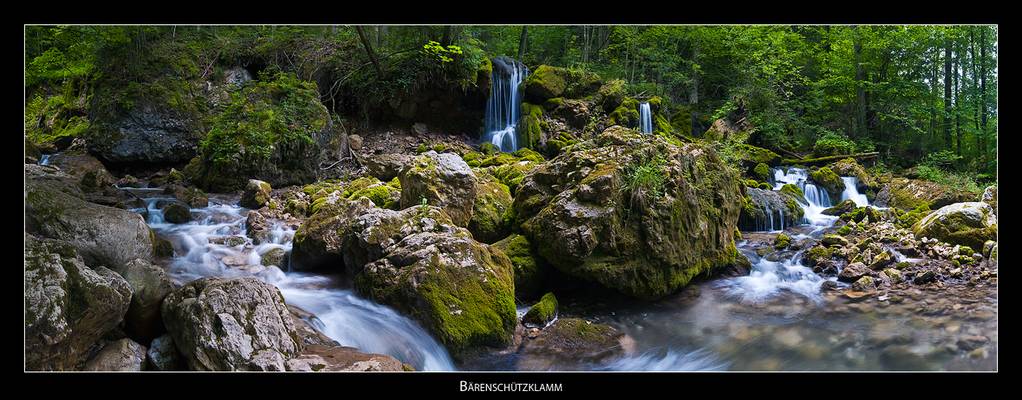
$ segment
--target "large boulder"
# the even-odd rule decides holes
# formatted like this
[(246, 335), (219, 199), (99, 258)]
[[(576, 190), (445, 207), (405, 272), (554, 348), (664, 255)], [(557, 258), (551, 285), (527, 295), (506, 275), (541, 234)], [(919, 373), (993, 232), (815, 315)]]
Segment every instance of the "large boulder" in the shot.
[(85, 361), (91, 348), (107, 333), (116, 327), (129, 308), (132, 290), (122, 277), (113, 271), (102, 267), (91, 269), (87, 267), (73, 246), (61, 241), (41, 239), (25, 234), (25, 368), (29, 370), (67, 370), (80, 368)]
[(153, 246), (155, 235), (139, 214), (121, 209), (89, 203), (67, 192), (67, 187), (59, 184), (60, 181), (26, 178), (26, 232), (41, 236), (66, 241), (75, 247), (89, 266), (105, 266), (115, 269), (123, 268), (129, 262), (138, 258), (151, 259), (154, 251)]
[(844, 182), (839, 175), (828, 167), (822, 167), (815, 170), (810, 173), (810, 178), (818, 186), (826, 189), (833, 204), (840, 201), (840, 197), (844, 190)]
[(510, 222), (506, 217), (513, 201), (509, 188), (488, 174), (479, 174), (476, 188), (477, 196), (474, 202), (472, 216), (468, 226), (476, 240), (486, 243), (493, 243), (508, 235), (510, 228)]
[(266, 182), (254, 179), (250, 179), (245, 188), (239, 203), (240, 206), (253, 209), (257, 209), (262, 207), (268, 203), (270, 199), (272, 188), (270, 184)]
[(560, 318), (544, 329), (534, 338), (524, 342), (519, 351), (519, 360), (517, 367), (523, 370), (547, 370), (569, 366), (573, 369), (582, 369), (594, 364), (598, 364), (622, 355), (626, 349), (624, 345), (626, 336), (614, 327), (577, 318)]
[(130, 339), (124, 338), (107, 344), (92, 358), (85, 365), (84, 370), (91, 371), (141, 371), (145, 365), (147, 353), (146, 347)]
[(52, 155), (49, 159), (49, 164), (58, 168), (75, 178), (83, 191), (90, 192), (98, 192), (110, 189), (117, 181), (107, 170), (103, 164), (97, 159), (91, 155), (74, 153), (62, 153)]
[(399, 177), (401, 185), (401, 196), (400, 205), (402, 209), (420, 205), (424, 198), (427, 204), (441, 207), (451, 218), (456, 225), (464, 227), (468, 225), (472, 217), (474, 204), (477, 192), (477, 180), (471, 169), (459, 155), (451, 153), (439, 153), (428, 151), (417, 158), (414, 164), (403, 170)]
[(515, 309), (513, 267), (506, 255), (474, 240), (466, 229), (459, 228), (455, 233), (424, 232), (412, 234), (390, 248), (385, 257), (368, 264), (355, 280), (355, 287), (361, 293), (378, 302), (390, 305), (417, 319), (455, 355), (478, 345), (500, 346), (508, 344), (517, 321)]
[(828, 165), (831, 170), (842, 177), (855, 177), (857, 180), (859, 189), (875, 188), (876, 182), (874, 178), (853, 158), (847, 158)]
[(898, 208), (906, 211), (910, 211), (922, 205), (926, 205), (931, 209), (935, 209), (956, 203), (975, 201), (977, 195), (959, 188), (952, 187), (929, 181), (896, 177), (884, 177), (885, 182), (877, 193), (874, 202), (876, 206)]
[(160, 309), (163, 299), (175, 289), (173, 283), (162, 268), (142, 259), (130, 261), (122, 270), (116, 271), (127, 281), (133, 292), (129, 309), (125, 317), (125, 331), (131, 337), (143, 343), (148, 343), (165, 331), (160, 314)]
[(368, 170), (369, 174), (383, 181), (389, 181), (399, 176), (400, 172), (413, 163), (416, 158), (411, 155), (399, 153), (387, 153), (365, 157), (362, 161)]
[(204, 132), (202, 116), (195, 112), (183, 111), (157, 105), (143, 99), (139, 99), (131, 108), (108, 113), (98, 112), (89, 137), (89, 151), (108, 162), (128, 164), (133, 163), (153, 163), (158, 164), (179, 163), (187, 161), (195, 155), (198, 142)]
[(777, 191), (753, 188), (746, 188), (746, 194), (742, 200), (742, 207), (738, 224), (739, 228), (744, 231), (759, 231), (776, 230), (797, 225), (802, 219), (804, 215), (804, 210), (799, 202), (805, 200), (800, 196), (796, 197)]
[(247, 84), (231, 98), (230, 104), (226, 105), (223, 112), (212, 118), (210, 129), (198, 146), (198, 155), (190, 161), (183, 171), (189, 180), (205, 190), (228, 191), (242, 189), (249, 178), (259, 179), (277, 187), (309, 183), (317, 179), (321, 157), (320, 139), (328, 137), (332, 131), (332, 121), (326, 108), (320, 101), (316, 83), (301, 80), (290, 73), (261, 76), (260, 81)]
[(941, 208), (924, 217), (913, 226), (913, 232), (918, 238), (925, 237), (934, 238), (949, 243), (968, 246), (974, 249), (982, 249), (986, 240), (997, 240), (997, 218), (989, 204), (981, 202), (967, 202), (952, 204)]
[(542, 258), (566, 274), (588, 280), (631, 296), (648, 299), (662, 297), (688, 284), (693, 277), (733, 263), (738, 253), (733, 243), (742, 201), (740, 181), (736, 172), (725, 166), (712, 149), (696, 144), (673, 145), (658, 135), (644, 135), (615, 125), (596, 137), (538, 167), (526, 177), (518, 191), (513, 206), (522, 230)]
[(383, 257), (387, 249), (411, 234), (422, 232), (454, 232), (457, 228), (447, 214), (436, 206), (417, 206), (398, 211), (375, 207), (370, 199), (363, 197), (353, 200), (340, 200), (333, 204), (325, 207), (304, 222), (295, 233), (292, 255), (292, 268), (299, 270), (311, 270), (325, 267), (336, 268), (343, 267), (349, 275), (356, 275), (365, 264)]
[(363, 353), (352, 347), (338, 346), (329, 346), (318, 344), (313, 344), (308, 346), (303, 354), (288, 361), (288, 370), (295, 371), (320, 371), (324, 372), (347, 371), (367, 372), (388, 371), (406, 371), (407, 366), (392, 356), (379, 354)]
[(304, 347), (279, 289), (255, 278), (246, 277), (233, 279), (215, 278), (204, 278), (194, 281), (175, 291), (165, 298), (162, 307), (163, 321), (191, 370), (285, 370), (285, 361), (298, 355)]

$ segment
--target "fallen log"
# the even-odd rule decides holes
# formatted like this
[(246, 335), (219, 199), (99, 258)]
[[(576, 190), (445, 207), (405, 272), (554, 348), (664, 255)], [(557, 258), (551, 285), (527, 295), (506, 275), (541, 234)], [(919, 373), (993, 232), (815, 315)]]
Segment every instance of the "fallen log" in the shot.
[(870, 152), (866, 153), (861, 153), (845, 155), (830, 156), (808, 159), (795, 159), (787, 158), (782, 160), (782, 164), (789, 165), (796, 165), (796, 164), (817, 166), (826, 164), (848, 158), (852, 158), (857, 160), (874, 159), (879, 155), (879, 152)]

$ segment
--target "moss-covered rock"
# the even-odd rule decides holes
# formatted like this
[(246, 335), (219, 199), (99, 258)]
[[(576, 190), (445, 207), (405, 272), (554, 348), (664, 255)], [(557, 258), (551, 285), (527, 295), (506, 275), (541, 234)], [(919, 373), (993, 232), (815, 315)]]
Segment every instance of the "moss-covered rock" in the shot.
[(518, 368), (525, 370), (549, 370), (557, 368), (582, 369), (595, 364), (600, 364), (623, 354), (625, 350), (622, 345), (624, 334), (609, 325), (593, 322), (578, 318), (558, 318), (554, 323), (542, 330), (536, 338), (524, 342), (518, 354)]
[(508, 344), (517, 321), (514, 299), (513, 267), (506, 255), (472, 239), (467, 230), (459, 228), (453, 232), (421, 232), (405, 237), (389, 249), (384, 257), (368, 264), (355, 280), (355, 288), (362, 294), (380, 303), (391, 305), (418, 320), (455, 355), (480, 345), (501, 346)]
[(988, 204), (980, 202), (969, 202), (949, 205), (941, 208), (923, 218), (913, 226), (913, 232), (918, 237), (930, 237), (949, 243), (967, 246), (974, 248), (982, 248), (985, 242), (989, 240), (997, 240), (997, 218)]
[(400, 176), (401, 194), (400, 200), (401, 208), (406, 208), (421, 204), (424, 198), (427, 204), (442, 208), (452, 219), (456, 225), (464, 227), (468, 225), (472, 218), (477, 190), (477, 180), (471, 169), (458, 155), (450, 153), (438, 153), (431, 151), (418, 157), (413, 165), (403, 171)]
[(824, 245), (819, 245), (811, 248), (804, 253), (802, 261), (807, 267), (812, 267), (823, 261), (829, 260), (832, 256), (834, 250)]
[(627, 96), (616, 109), (609, 114), (608, 122), (612, 125), (620, 125), (626, 127), (635, 127), (638, 125), (640, 114), (638, 108), (640, 103), (635, 99)]
[(686, 285), (696, 276), (734, 262), (736, 254), (733, 237), (737, 222), (741, 198), (739, 177), (731, 170), (724, 168), (712, 149), (692, 144), (677, 147), (656, 135), (644, 135), (615, 125), (582, 146), (539, 166), (526, 177), (515, 196), (514, 209), (522, 230), (546, 261), (569, 275), (586, 279), (635, 297), (646, 298), (662, 297)]
[(833, 203), (837, 203), (840, 199), (841, 194), (844, 190), (844, 183), (840, 176), (828, 167), (823, 167), (810, 172), (810, 179), (819, 186), (826, 189)]
[(525, 146), (536, 149), (541, 148), (546, 144), (546, 137), (544, 128), (545, 122), (543, 115), (543, 109), (541, 106), (528, 103), (522, 103), (521, 110), (522, 113), (517, 128), (518, 136)]
[(250, 179), (246, 185), (239, 203), (240, 206), (252, 209), (257, 209), (262, 207), (268, 203), (270, 199), (272, 188), (270, 184), (266, 182), (254, 179)]
[(753, 168), (760, 164), (765, 164), (769, 166), (776, 166), (780, 163), (781, 159), (779, 155), (768, 149), (742, 143), (735, 146), (735, 155), (746, 170)]
[(837, 174), (841, 176), (853, 177), (857, 178), (859, 186), (863, 189), (869, 188), (874, 190), (877, 186), (876, 180), (861, 165), (856, 162), (854, 158), (847, 158), (828, 165), (829, 168)]
[(784, 233), (780, 233), (775, 237), (773, 245), (774, 245), (774, 248), (780, 250), (788, 247), (791, 243), (791, 237)]
[(770, 177), (770, 168), (767, 164), (760, 162), (754, 167), (753, 172), (753, 176), (761, 181), (768, 181)]
[(856, 203), (852, 199), (848, 199), (843, 201), (837, 205), (826, 209), (821, 212), (825, 215), (837, 216), (854, 211), (857, 207)]
[(897, 177), (885, 177), (885, 182), (880, 184), (880, 188), (875, 197), (875, 204), (879, 206), (896, 208), (907, 211), (915, 209), (923, 205), (933, 209), (956, 203), (975, 201), (976, 195), (963, 189), (943, 185), (930, 181)]
[(600, 88), (602, 83), (597, 75), (590, 72), (546, 65), (542, 65), (532, 71), (523, 83), (526, 100), (535, 104), (541, 104), (549, 99), (558, 97), (579, 98), (595, 94)]
[(506, 218), (513, 200), (509, 188), (487, 173), (477, 175), (478, 180), (476, 190), (477, 195), (473, 207), (473, 212), (468, 227), (476, 240), (486, 243), (493, 243), (503, 238), (509, 233), (511, 221)]
[(544, 327), (556, 318), (558, 309), (558, 302), (553, 293), (545, 293), (539, 301), (530, 308), (522, 318), (522, 322), (528, 326), (533, 326)]
[(292, 74), (280, 73), (269, 79), (257, 82), (232, 95), (231, 103), (212, 121), (212, 127), (199, 146), (199, 154), (184, 170), (189, 179), (207, 190), (239, 190), (249, 177), (262, 180), (276, 186), (284, 186), (307, 183), (316, 180), (320, 154), (316, 139), (327, 132), (331, 123), (327, 110), (319, 101), (319, 94), (315, 83), (300, 80)]
[(615, 79), (608, 82), (601, 86), (598, 92), (598, 97), (599, 103), (603, 108), (606, 113), (611, 113), (622, 103), (626, 95), (626, 83), (620, 79)]
[(748, 231), (763, 231), (780, 229), (798, 224), (804, 216), (804, 211), (800, 203), (805, 200), (796, 193), (790, 190), (773, 191), (768, 189), (756, 188), (746, 188), (746, 195), (742, 198), (741, 209), (738, 226), (742, 229)]
[(998, 211), (997, 206), (997, 185), (993, 185), (986, 187), (983, 193), (980, 197), (980, 201), (984, 202), (990, 205), (996, 216)]
[(355, 200), (361, 197), (365, 197), (371, 200), (377, 207), (395, 210), (399, 209), (400, 202), (401, 188), (400, 182), (396, 177), (389, 182), (385, 183), (373, 177), (363, 177), (355, 180), (346, 185), (342, 196), (349, 200)]
[(534, 255), (533, 250), (527, 238), (519, 234), (511, 234), (511, 235), (493, 244), (492, 247), (503, 251), (509, 258), (514, 268), (515, 294), (519, 298), (535, 298), (544, 287), (547, 274), (546, 266)]
[(129, 308), (133, 290), (122, 277), (113, 271), (102, 267), (88, 268), (73, 246), (63, 241), (42, 239), (25, 234), (25, 370), (72, 370), (82, 368), (89, 351), (102, 337), (118, 325)]

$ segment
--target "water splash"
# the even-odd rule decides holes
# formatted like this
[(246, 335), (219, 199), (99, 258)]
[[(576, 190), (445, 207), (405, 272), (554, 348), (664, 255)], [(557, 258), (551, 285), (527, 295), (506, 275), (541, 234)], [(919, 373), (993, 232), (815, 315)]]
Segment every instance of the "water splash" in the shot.
[(647, 351), (637, 355), (627, 356), (620, 358), (596, 370), (619, 371), (723, 371), (727, 369), (728, 363), (721, 360), (710, 352), (702, 349), (687, 352), (671, 348), (662, 348)]
[(857, 189), (858, 181), (857, 177), (841, 177), (845, 187), (841, 195), (841, 199), (844, 200), (851, 199), (855, 203), (857, 207), (869, 206), (869, 202), (867, 196), (864, 194), (860, 194)]

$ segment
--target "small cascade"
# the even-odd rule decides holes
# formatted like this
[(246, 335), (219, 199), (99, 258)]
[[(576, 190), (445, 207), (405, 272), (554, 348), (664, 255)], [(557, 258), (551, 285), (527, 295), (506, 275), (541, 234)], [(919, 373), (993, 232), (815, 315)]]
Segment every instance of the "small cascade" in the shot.
[(751, 214), (744, 212), (740, 215), (739, 225), (739, 229), (745, 231), (781, 231), (788, 227), (799, 222), (793, 219), (789, 213), (785, 213), (785, 209), (788, 207), (783, 197), (778, 193), (773, 191), (754, 188), (747, 188), (747, 193), (752, 203), (758, 211)]
[(780, 168), (774, 168), (773, 172), (774, 190), (779, 190), (786, 184), (792, 184), (800, 188), (804, 195), (805, 201), (802, 205), (804, 210), (804, 218), (803, 222), (811, 225), (822, 226), (828, 226), (833, 223), (836, 217), (826, 215), (822, 214), (822, 211), (832, 206), (829, 193), (823, 188), (808, 181), (808, 173), (805, 169), (792, 167), (786, 169)]
[[(455, 366), (446, 349), (415, 321), (390, 308), (359, 297), (353, 291), (342, 287), (328, 277), (281, 271), (276, 265), (262, 266), (262, 256), (275, 249), (282, 249), (290, 259), (295, 230), (280, 221), (271, 221), (268, 239), (257, 245), (247, 237), (246, 217), (249, 211), (236, 205), (236, 199), (228, 200), (211, 198), (209, 206), (190, 210), (198, 217), (185, 224), (168, 223), (164, 220), (161, 206), (173, 199), (161, 193), (153, 193), (154, 189), (126, 189), (140, 194), (146, 206), (132, 210), (144, 215), (152, 228), (171, 242), (176, 254), (169, 262), (167, 272), (176, 283), (181, 284), (207, 276), (237, 277), (252, 276), (279, 287), (286, 302), (316, 315), (311, 322), (326, 335), (345, 346), (353, 346), (364, 352), (387, 354), (411, 364), (418, 370), (454, 370)], [(226, 237), (235, 237), (238, 241), (222, 240)]]
[(39, 158), (38, 164), (41, 165), (46, 166), (44, 165), (49, 165), (49, 161), (52, 154), (42, 154), (40, 160)]
[(860, 194), (857, 189), (858, 181), (857, 177), (841, 177), (845, 187), (841, 195), (841, 201), (851, 199), (859, 207), (869, 206), (868, 197), (864, 194)]
[(487, 102), (485, 117), (485, 132), (484, 139), (496, 145), (502, 152), (512, 152), (518, 149), (516, 129), (520, 116), (521, 102), (520, 85), (528, 73), (527, 68), (519, 62), (505, 57), (499, 57), (492, 60), (493, 68), (490, 97)]
[(639, 107), (640, 115), (640, 132), (644, 134), (650, 134), (653, 132), (652, 123), (652, 115), (650, 105), (648, 102), (642, 102)]
[(791, 292), (815, 301), (822, 300), (819, 288), (825, 279), (801, 263), (803, 251), (799, 251), (791, 257), (778, 261), (772, 261), (759, 257), (755, 252), (743, 250), (742, 252), (753, 264), (752, 270), (749, 275), (722, 281), (719, 285), (725, 288), (730, 295), (737, 297), (744, 301), (758, 302), (777, 295), (783, 292)]

